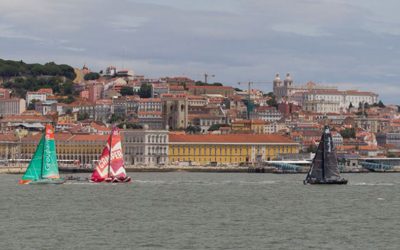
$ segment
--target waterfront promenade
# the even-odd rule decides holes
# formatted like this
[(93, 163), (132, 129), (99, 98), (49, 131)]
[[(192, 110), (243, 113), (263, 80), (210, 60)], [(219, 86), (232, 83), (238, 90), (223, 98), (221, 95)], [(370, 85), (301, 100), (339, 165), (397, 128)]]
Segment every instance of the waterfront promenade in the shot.
[[(155, 166), (135, 166), (131, 165), (126, 167), (127, 172), (199, 172), (222, 173), (264, 173), (287, 174), (303, 174), (308, 172), (308, 167), (302, 167), (295, 171), (286, 170), (282, 170), (272, 167), (232, 166), (179, 166), (175, 165)], [(0, 169), (0, 174), (23, 174), (26, 170), (26, 166), (2, 166)], [(90, 173), (94, 170), (91, 168), (82, 168), (76, 167), (70, 166), (72, 167), (60, 167), (60, 173)], [(353, 168), (351, 169), (344, 169), (341, 173), (364, 173), (373, 172), (363, 168)], [(378, 171), (384, 173), (396, 173), (400, 172), (400, 167), (396, 167), (392, 169), (384, 171)]]

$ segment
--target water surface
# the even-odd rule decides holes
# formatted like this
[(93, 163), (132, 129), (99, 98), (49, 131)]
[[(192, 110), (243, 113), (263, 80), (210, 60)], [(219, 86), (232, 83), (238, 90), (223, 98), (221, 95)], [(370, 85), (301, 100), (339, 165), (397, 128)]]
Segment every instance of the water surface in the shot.
[(355, 174), (344, 176), (351, 180), (348, 186), (306, 186), (302, 185), (303, 175), (252, 174), (238, 173), (177, 173), (131, 173), (135, 181), (131, 184), (105, 184), (71, 183), (55, 186), (26, 185), (22, 186), (17, 185), (18, 175), (0, 175), (0, 249), (400, 249), (400, 174)]

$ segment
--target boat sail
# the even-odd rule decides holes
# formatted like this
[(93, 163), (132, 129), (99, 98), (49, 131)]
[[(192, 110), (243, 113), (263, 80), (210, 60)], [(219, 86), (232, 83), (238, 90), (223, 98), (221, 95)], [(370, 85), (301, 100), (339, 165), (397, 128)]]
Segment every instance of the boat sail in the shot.
[(43, 135), (29, 164), (25, 173), (19, 182), (19, 184), (61, 184), (65, 182), (65, 179), (60, 178), (59, 173), (56, 152), (56, 147), (54, 137), (54, 131), (53, 127), (49, 123), (45, 127), (45, 131)]
[(90, 182), (111, 182), (115, 183), (126, 182), (131, 182), (131, 177), (127, 176), (126, 171), (124, 167), (124, 163), (121, 142), (121, 138), (118, 127), (114, 127), (107, 141), (107, 144), (104, 148), (102, 154), (98, 163), (91, 177)]
[(332, 136), (330, 131), (329, 126), (325, 125), (324, 130), (314, 158), (312, 162), (310, 170), (307, 175), (306, 179), (304, 180), (304, 184), (347, 184), (348, 181), (340, 176), (337, 159), (336, 150), (333, 145)]

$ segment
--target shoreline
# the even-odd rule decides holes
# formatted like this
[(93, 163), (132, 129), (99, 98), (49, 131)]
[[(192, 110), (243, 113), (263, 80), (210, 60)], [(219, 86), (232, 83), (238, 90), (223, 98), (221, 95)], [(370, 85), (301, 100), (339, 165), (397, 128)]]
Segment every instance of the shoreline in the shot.
[[(308, 168), (304, 168), (299, 171), (284, 171), (269, 167), (260, 168), (248, 167), (127, 167), (126, 170), (128, 172), (135, 172), (139, 173), (154, 172), (164, 173), (171, 172), (182, 172), (205, 173), (250, 173), (255, 174), (259, 173), (272, 174), (305, 174), (308, 172)], [(348, 169), (340, 172), (343, 173), (350, 173), (354, 174), (359, 173), (400, 173), (400, 169), (396, 169), (383, 171), (370, 171), (366, 169), (361, 168), (357, 169)], [(89, 168), (61, 167), (60, 166), (59, 170), (61, 174), (87, 173), (91, 173), (93, 170)], [(24, 174), (27, 167), (0, 167), (0, 174)]]

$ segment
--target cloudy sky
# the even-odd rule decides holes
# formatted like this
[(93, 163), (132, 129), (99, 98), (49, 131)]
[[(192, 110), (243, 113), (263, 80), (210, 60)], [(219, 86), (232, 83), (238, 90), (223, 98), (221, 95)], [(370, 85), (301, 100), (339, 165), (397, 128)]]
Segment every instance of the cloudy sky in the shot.
[(240, 81), (266, 82), (255, 86), (264, 90), (271, 90), (270, 84), (276, 72), (283, 74), (291, 72), (296, 84), (302, 84), (310, 80), (331, 85), (338, 85), (342, 89), (360, 89), (376, 91), (385, 102), (400, 104), (400, 80), (400, 16), (398, 12), (400, 5), (398, 0), (252, 0), (117, 0), (113, 1), (93, 0), (0, 0), (0, 58), (23, 60), (27, 62), (47, 62), (66, 63), (79, 68), (85, 63), (92, 69), (97, 71), (109, 65), (133, 69), (136, 73), (151, 77), (182, 75), (201, 81), (205, 72), (216, 75), (211, 80), (234, 86)]

